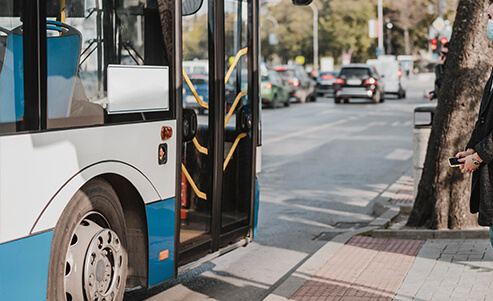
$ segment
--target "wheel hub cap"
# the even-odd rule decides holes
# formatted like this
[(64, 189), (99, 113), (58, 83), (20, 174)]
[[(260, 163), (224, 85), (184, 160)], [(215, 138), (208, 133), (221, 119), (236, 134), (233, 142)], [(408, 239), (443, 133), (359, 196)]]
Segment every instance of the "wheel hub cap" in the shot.
[(119, 237), (115, 232), (110, 229), (104, 228), (90, 220), (84, 219), (77, 228), (75, 232), (67, 254), (65, 284), (67, 299), (80, 300), (110, 301), (115, 299), (121, 283), (123, 254)]

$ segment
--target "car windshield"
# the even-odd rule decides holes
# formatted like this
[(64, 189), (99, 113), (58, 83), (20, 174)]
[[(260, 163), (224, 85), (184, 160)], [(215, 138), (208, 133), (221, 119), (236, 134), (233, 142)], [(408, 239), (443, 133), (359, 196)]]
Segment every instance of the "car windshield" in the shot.
[(195, 85), (199, 85), (208, 84), (208, 79), (204, 77), (199, 77), (201, 78), (190, 78), (191, 82)]
[(370, 76), (370, 72), (368, 68), (343, 68), (340, 75), (342, 77), (350, 78), (352, 77), (363, 78), (367, 78)]

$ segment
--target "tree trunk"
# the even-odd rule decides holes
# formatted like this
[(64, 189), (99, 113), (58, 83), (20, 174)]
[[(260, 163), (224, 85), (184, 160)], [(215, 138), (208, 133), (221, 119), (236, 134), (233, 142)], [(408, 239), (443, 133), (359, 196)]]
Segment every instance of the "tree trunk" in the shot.
[(404, 31), (405, 49), (405, 54), (408, 55), (410, 54), (411, 44), (410, 46), (409, 30), (408, 26), (406, 26), (404, 27)]
[(447, 159), (465, 148), (477, 119), (479, 107), (484, 86), (490, 74), (493, 60), (493, 50), (490, 42), (486, 35), (486, 11), (488, 4), (488, 0), (460, 0), (455, 21), (447, 59), (436, 112), (430, 136), (423, 172), (414, 206), (406, 226), (417, 227), (425, 227), (435, 229), (463, 229), (477, 226), (477, 216), (469, 213), (470, 186), (471, 176), (461, 174), (459, 168), (449, 168)]

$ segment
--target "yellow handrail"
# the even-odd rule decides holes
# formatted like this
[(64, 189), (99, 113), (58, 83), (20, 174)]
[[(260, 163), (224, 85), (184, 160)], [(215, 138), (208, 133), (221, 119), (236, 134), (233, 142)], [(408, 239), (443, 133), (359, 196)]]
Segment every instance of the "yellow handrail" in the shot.
[(196, 138), (195, 136), (192, 140), (196, 148), (199, 152), (204, 154), (207, 155), (208, 155), (208, 149), (200, 145), (200, 144)]
[(242, 97), (247, 95), (247, 90), (240, 92), (237, 96), (233, 104), (230, 109), (226, 118), (224, 127), (226, 127), (237, 105), (239, 101)]
[[(66, 1), (64, 0), (60, 0), (60, 22), (65, 23), (66, 16), (65, 9), (66, 5)], [(61, 33), (60, 34), (61, 36)]]
[(240, 50), (239, 50), (235, 57), (233, 64), (230, 67), (226, 75), (225, 79), (225, 83), (227, 83), (230, 77), (238, 62), (241, 57), (242, 56), (248, 52), (248, 47), (245, 48)]
[(223, 167), (223, 171), (224, 171), (229, 163), (230, 160), (240, 140), (246, 136), (248, 134), (244, 133), (240, 133), (242, 134), (239, 134), (232, 146), (224, 162)]
[(195, 98), (198, 104), (203, 107), (207, 109), (209, 109), (209, 105), (201, 99), (200, 98), (195, 89), (190, 79), (186, 73), (184, 69), (182, 69), (182, 73), (185, 80)]
[(198, 197), (202, 199), (207, 200), (207, 195), (203, 192), (200, 191), (193, 180), (185, 167), (183, 163), (182, 164), (182, 170), (187, 180), (190, 184), (193, 190), (197, 196)]

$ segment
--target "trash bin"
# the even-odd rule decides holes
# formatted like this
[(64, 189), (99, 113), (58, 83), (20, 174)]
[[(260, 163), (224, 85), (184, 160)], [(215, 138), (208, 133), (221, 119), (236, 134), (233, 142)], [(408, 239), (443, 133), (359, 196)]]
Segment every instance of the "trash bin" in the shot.
[(414, 118), (413, 141), (413, 158), (414, 180), (414, 199), (416, 198), (418, 185), (421, 177), (422, 172), (427, 151), (428, 142), (431, 131), (434, 116), (436, 109), (436, 104), (430, 104), (426, 105), (422, 105), (414, 107)]

